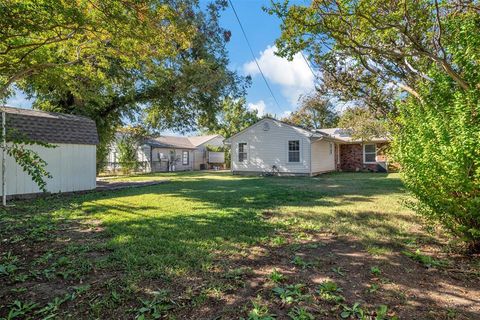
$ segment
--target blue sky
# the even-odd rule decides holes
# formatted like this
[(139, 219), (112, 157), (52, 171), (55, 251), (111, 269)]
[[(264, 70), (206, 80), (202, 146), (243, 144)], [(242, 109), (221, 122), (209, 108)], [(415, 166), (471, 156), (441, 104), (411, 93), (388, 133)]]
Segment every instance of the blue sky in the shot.
[[(278, 18), (269, 15), (262, 10), (262, 6), (270, 5), (270, 0), (232, 0), (251, 44), (256, 57), (268, 81), (279, 104), (277, 107), (254, 62), (238, 23), (231, 8), (227, 8), (222, 14), (221, 25), (232, 32), (232, 36), (228, 46), (230, 61), (230, 68), (243, 75), (252, 75), (252, 86), (248, 89), (247, 100), (249, 108), (256, 109), (260, 114), (267, 113), (275, 114), (280, 117), (295, 109), (299, 95), (310, 92), (314, 85), (314, 78), (306, 63), (300, 55), (296, 56), (292, 62), (287, 61), (274, 55), (274, 41), (280, 34), (280, 22)], [(8, 105), (28, 108), (32, 103), (19, 93), (7, 101)], [(297, 0), (290, 2), (305, 4), (306, 0)]]
[[(274, 55), (275, 48), (274, 43), (280, 34), (280, 20), (276, 17), (269, 15), (262, 10), (262, 6), (270, 6), (270, 0), (231, 0), (240, 18), (258, 62), (263, 71), (280, 106), (277, 106), (258, 71), (234, 14), (230, 7), (223, 13), (221, 21), (222, 26), (232, 31), (232, 38), (228, 45), (231, 68), (244, 75), (249, 74), (253, 77), (252, 87), (248, 90), (247, 101), (251, 108), (255, 108), (261, 113), (266, 112), (282, 116), (296, 108), (298, 97), (302, 94), (310, 92), (314, 86), (314, 77), (308, 66), (301, 55), (297, 55), (292, 62), (287, 61)], [(306, 0), (297, 0), (290, 3), (306, 4)]]

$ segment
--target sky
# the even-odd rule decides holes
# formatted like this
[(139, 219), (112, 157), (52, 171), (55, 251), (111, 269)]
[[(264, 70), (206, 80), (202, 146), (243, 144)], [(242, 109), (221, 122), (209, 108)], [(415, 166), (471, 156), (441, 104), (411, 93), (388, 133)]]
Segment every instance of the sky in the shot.
[[(275, 41), (280, 35), (280, 20), (276, 17), (269, 15), (262, 10), (262, 6), (269, 6), (271, 0), (232, 0), (234, 6), (241, 21), (251, 45), (256, 58), (269, 84), (278, 103), (277, 105), (260, 74), (236, 19), (231, 7), (227, 8), (222, 14), (221, 25), (232, 32), (231, 39), (227, 46), (230, 59), (230, 68), (242, 75), (252, 75), (252, 85), (247, 92), (248, 108), (257, 110), (260, 115), (267, 113), (282, 117), (294, 110), (297, 106), (299, 96), (311, 92), (314, 87), (314, 76), (302, 56), (298, 53), (291, 62), (275, 55)], [(31, 106), (31, 101), (26, 100), (24, 94), (19, 93), (7, 101), (8, 105), (27, 108)], [(292, 0), (291, 3), (305, 4), (306, 0)]]
[[(314, 75), (301, 55), (297, 54), (291, 62), (275, 55), (275, 41), (280, 35), (280, 20), (276, 16), (271, 16), (262, 10), (262, 6), (270, 6), (270, 0), (232, 0), (233, 4), (242, 23), (256, 58), (269, 84), (278, 103), (276, 104), (265, 83), (254, 61), (231, 7), (224, 11), (221, 21), (223, 27), (232, 31), (232, 36), (228, 46), (231, 69), (236, 70), (239, 74), (252, 76), (252, 85), (247, 92), (247, 100), (249, 108), (258, 110), (259, 114), (269, 113), (281, 117), (286, 115), (297, 107), (299, 95), (311, 92), (314, 87)], [(291, 4), (305, 4), (305, 0), (291, 1)]]

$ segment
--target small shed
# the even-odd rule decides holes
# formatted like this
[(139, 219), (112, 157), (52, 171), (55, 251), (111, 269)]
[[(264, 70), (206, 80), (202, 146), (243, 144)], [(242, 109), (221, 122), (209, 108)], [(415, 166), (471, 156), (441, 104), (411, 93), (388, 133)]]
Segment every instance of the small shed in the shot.
[[(48, 192), (53, 193), (91, 190), (96, 187), (96, 146), (98, 142), (97, 128), (94, 121), (88, 118), (80, 116), (34, 110), (9, 107), (0, 107), (0, 121), (2, 110), (6, 115), (6, 126), (7, 132), (20, 135), (29, 140), (51, 144), (55, 148), (48, 148), (35, 144), (27, 147), (36, 152), (48, 164), (46, 169), (53, 177), (46, 179)], [(6, 193), (9, 198), (27, 197), (41, 192), (38, 187), (28, 174), (17, 164), (13, 158), (6, 155)], [(0, 182), (3, 177), (0, 170)], [(3, 161), (0, 156), (0, 167)], [(3, 191), (0, 185), (0, 195)]]

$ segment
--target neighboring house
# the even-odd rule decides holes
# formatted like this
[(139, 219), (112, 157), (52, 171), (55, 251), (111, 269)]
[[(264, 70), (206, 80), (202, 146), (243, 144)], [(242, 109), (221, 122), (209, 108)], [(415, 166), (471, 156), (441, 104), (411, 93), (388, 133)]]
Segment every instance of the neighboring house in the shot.
[[(148, 138), (144, 139), (138, 149), (137, 158), (144, 172), (186, 171), (193, 170), (207, 169), (210, 165), (206, 148), (208, 145), (215, 146), (223, 146), (223, 137), (219, 135), (206, 135), (202, 136), (183, 137), (179, 136), (164, 136)], [(107, 170), (112, 170), (119, 168), (118, 159), (118, 151), (114, 143), (109, 151)]]
[[(96, 188), (96, 146), (98, 142), (97, 129), (94, 121), (85, 117), (26, 109), (7, 107), (0, 107), (0, 111), (6, 111), (6, 130), (11, 134), (22, 136), (31, 141), (47, 143), (55, 146), (55, 148), (47, 148), (37, 145), (27, 146), (31, 150), (36, 151), (41, 158), (48, 163), (46, 170), (52, 175), (52, 179), (46, 179), (47, 184), (46, 188), (48, 192), (54, 193), (90, 190)], [(28, 174), (17, 164), (13, 158), (6, 155), (6, 187), (7, 195), (11, 196), (20, 197), (41, 192)], [(3, 190), (0, 183), (0, 195)], [(3, 177), (0, 170), (0, 181)], [(0, 156), (0, 167), (2, 161)]]
[(386, 171), (387, 166), (386, 159), (383, 153), (384, 146), (389, 143), (387, 139), (379, 138), (366, 142), (356, 141), (344, 130), (338, 128), (311, 130), (295, 126), (270, 118), (264, 118), (255, 124), (243, 130), (225, 141), (231, 148), (232, 159), (231, 168), (233, 174), (277, 173), (281, 175), (306, 175), (310, 176), (331, 171), (358, 171), (362, 170), (377, 171)]

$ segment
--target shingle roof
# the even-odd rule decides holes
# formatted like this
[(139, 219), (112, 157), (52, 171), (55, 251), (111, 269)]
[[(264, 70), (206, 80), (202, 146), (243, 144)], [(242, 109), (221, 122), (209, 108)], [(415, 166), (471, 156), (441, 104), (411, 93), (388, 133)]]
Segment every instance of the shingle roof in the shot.
[[(361, 142), (360, 140), (356, 140), (352, 138), (351, 134), (348, 130), (340, 128), (327, 128), (323, 129), (317, 129), (314, 131), (326, 134), (334, 138), (347, 142)], [(388, 141), (388, 139), (383, 137), (375, 137), (371, 139), (368, 141), (375, 142), (381, 142)]]
[(216, 134), (214, 135), (210, 135), (196, 136), (188, 137), (189, 141), (196, 147), (201, 145), (217, 137), (223, 137), (220, 135)]
[(94, 121), (86, 117), (59, 113), (47, 112), (29, 109), (25, 109), (2, 106), (0, 106), (0, 111), (6, 111), (7, 132), (14, 134), (23, 135), (30, 140), (39, 142), (50, 143), (80, 144), (89, 145), (95, 145), (99, 143), (98, 138), (97, 129)]
[(145, 140), (145, 144), (147, 144), (153, 147), (162, 148), (169, 148), (190, 149), (194, 149), (200, 145), (216, 137), (221, 135), (205, 135), (203, 136), (194, 136), (190, 137), (174, 136), (163, 136), (151, 138)]
[(153, 147), (160, 148), (168, 148), (191, 149), (195, 149), (195, 146), (189, 141), (187, 137), (171, 136), (159, 136), (161, 137), (150, 138), (145, 140), (145, 144), (147, 144)]

